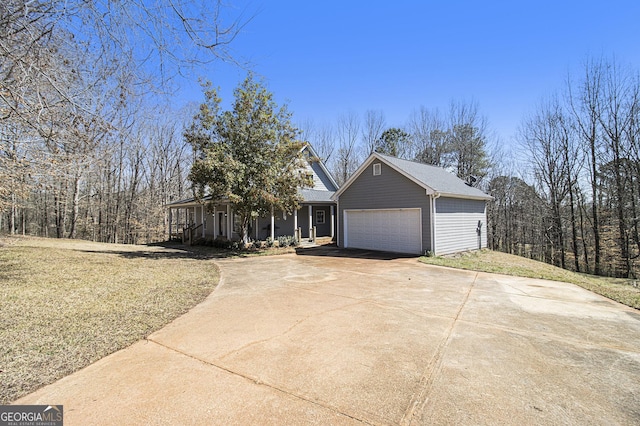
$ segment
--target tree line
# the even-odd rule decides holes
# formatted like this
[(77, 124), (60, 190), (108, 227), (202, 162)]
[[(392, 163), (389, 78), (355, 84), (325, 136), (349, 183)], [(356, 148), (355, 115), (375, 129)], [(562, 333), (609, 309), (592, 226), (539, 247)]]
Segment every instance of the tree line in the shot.
[[(188, 177), (196, 153), (183, 135), (193, 112), (173, 113), (162, 95), (172, 92), (172, 77), (213, 59), (233, 60), (226, 49), (244, 25), (240, 18), (224, 26), (221, 2), (204, 8), (195, 1), (157, 1), (151, 10), (145, 1), (104, 2), (10, 0), (0, 3), (0, 229), (5, 232), (111, 242), (140, 243), (164, 240), (167, 226), (163, 204), (194, 195)], [(640, 198), (639, 80), (637, 71), (611, 61), (591, 60), (579, 74), (568, 78), (562, 91), (542, 102), (523, 120), (517, 137), (520, 161), (509, 165), (476, 102), (452, 102), (446, 112), (421, 106), (400, 126), (387, 124), (383, 111), (348, 112), (329, 124), (303, 123), (298, 138), (310, 141), (340, 183), (344, 183), (372, 150), (443, 167), (495, 198), (488, 206), (489, 245), (494, 249), (522, 255), (578, 271), (615, 276), (636, 276), (640, 251), (638, 202)]]
[(585, 64), (581, 75), (568, 78), (561, 92), (542, 102), (521, 124), (518, 139), (524, 158), (521, 163), (529, 166), (523, 174), (498, 174), (490, 181), (487, 189), (496, 199), (490, 206), (491, 226), (490, 235), (492, 248), (541, 260), (568, 269), (601, 275), (636, 277), (640, 261), (639, 215), (640, 189), (640, 77), (637, 70), (603, 59), (590, 61)]
[(156, 241), (163, 238), (166, 221), (162, 204), (189, 195), (186, 179), (192, 155), (181, 135), (185, 119), (175, 112), (170, 115), (167, 100), (176, 88), (176, 76), (185, 74), (212, 60), (234, 61), (227, 48), (246, 21), (241, 15), (237, 18), (219, 2), (191, 0), (159, 0), (151, 3), (141, 0), (106, 1), (4, 0), (0, 7), (0, 231), (63, 238), (85, 238), (97, 241), (130, 243)]

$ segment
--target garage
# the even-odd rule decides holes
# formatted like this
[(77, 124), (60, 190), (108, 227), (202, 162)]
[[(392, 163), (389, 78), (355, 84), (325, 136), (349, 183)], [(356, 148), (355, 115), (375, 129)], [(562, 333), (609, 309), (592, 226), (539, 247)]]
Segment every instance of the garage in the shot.
[(408, 209), (380, 209), (344, 210), (344, 247), (403, 253), (422, 254), (421, 208), (410, 208)]

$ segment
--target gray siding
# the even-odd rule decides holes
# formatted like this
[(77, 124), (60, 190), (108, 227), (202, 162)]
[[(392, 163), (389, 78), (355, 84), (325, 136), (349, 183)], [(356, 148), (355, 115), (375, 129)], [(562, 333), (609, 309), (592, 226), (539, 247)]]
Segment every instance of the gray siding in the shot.
[[(275, 212), (274, 217), (274, 227), (275, 225), (274, 233), (276, 238), (280, 236), (293, 236), (295, 232), (294, 229), (294, 219), (293, 215), (287, 215), (280, 212)], [(265, 240), (270, 236), (271, 228), (271, 218), (270, 216), (258, 218), (257, 240)]]
[(482, 222), (481, 235), (481, 245), (484, 249), (487, 245), (486, 232), (486, 208), (484, 200), (473, 200), (454, 198), (441, 197), (435, 200), (436, 207), (435, 230), (435, 254), (440, 255), (462, 251), (473, 250), (478, 249), (478, 235), (476, 231), (479, 220)]
[(422, 250), (431, 250), (430, 198), (424, 189), (394, 170), (382, 163), (380, 176), (373, 176), (371, 163), (358, 177), (340, 196), (338, 202), (338, 245), (343, 246), (344, 237), (343, 233), (344, 221), (344, 210), (353, 209), (385, 209), (408, 208), (422, 208)]
[(321, 166), (318, 162), (312, 162), (310, 165), (314, 175), (314, 188), (312, 189), (321, 190), (336, 191), (337, 189), (330, 179), (325, 173)]
[[(321, 237), (330, 236), (331, 224), (330, 206), (318, 206), (314, 205), (312, 208), (312, 220), (313, 226), (316, 226), (316, 236)], [(276, 212), (274, 216), (275, 234), (276, 238), (280, 236), (295, 236), (294, 222), (295, 222), (293, 214), (287, 214), (285, 215), (281, 212)], [(309, 223), (308, 205), (303, 205), (297, 212), (297, 225), (301, 230), (301, 234), (302, 238), (309, 238)], [(258, 219), (258, 228), (257, 239), (264, 240), (270, 236), (270, 227), (271, 221), (270, 217), (262, 217)], [(316, 222), (317, 216), (316, 211), (321, 210), (325, 212), (325, 224), (319, 224)], [(253, 232), (251, 235), (254, 236)]]

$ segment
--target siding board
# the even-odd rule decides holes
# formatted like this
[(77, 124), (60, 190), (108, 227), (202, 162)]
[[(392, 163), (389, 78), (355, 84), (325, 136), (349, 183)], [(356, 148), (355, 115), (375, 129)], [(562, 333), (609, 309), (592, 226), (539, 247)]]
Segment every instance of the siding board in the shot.
[(393, 169), (382, 163), (380, 176), (373, 176), (372, 163), (362, 173), (339, 197), (338, 218), (338, 244), (343, 247), (344, 235), (343, 231), (344, 217), (344, 210), (357, 209), (381, 209), (418, 208), (422, 209), (422, 250), (431, 250), (430, 199), (425, 190)]
[(486, 211), (485, 201), (481, 200), (472, 200), (455, 198), (441, 197), (436, 200), (436, 213), (435, 252), (439, 255), (478, 249), (478, 236), (476, 231), (479, 220), (482, 222), (480, 246), (483, 248), (487, 246), (486, 231)]

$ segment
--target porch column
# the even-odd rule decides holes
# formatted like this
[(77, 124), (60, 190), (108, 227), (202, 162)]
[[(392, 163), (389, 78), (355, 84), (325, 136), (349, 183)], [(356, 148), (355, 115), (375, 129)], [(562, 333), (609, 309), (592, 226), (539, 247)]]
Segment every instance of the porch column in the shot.
[(275, 238), (275, 223), (274, 210), (272, 206), (271, 211), (271, 216), (270, 231), (270, 235), (272, 242)]
[(295, 237), (297, 231), (298, 225), (298, 213), (297, 209), (294, 209), (293, 217), (294, 221), (294, 227), (293, 225), (294, 230), (294, 234), (293, 234)]
[(312, 237), (313, 221), (312, 210), (312, 206), (310, 203), (308, 207), (309, 223), (309, 239), (313, 238)]
[(202, 238), (205, 238), (205, 222), (206, 220), (205, 215), (205, 211), (204, 204), (201, 205), (202, 223)]
[(171, 241), (172, 233), (172, 209), (173, 208), (169, 207), (168, 216), (168, 224), (169, 234), (168, 241)]
[(230, 224), (232, 219), (230, 203), (229, 205), (228, 203), (227, 208), (226, 231), (226, 235), (227, 239), (231, 240), (232, 236), (232, 232)]
[(334, 226), (335, 218), (334, 207), (332, 204), (330, 207), (330, 221), (331, 219), (330, 226), (330, 237), (333, 238), (334, 236), (334, 230), (335, 224)]

